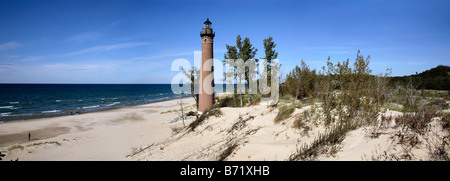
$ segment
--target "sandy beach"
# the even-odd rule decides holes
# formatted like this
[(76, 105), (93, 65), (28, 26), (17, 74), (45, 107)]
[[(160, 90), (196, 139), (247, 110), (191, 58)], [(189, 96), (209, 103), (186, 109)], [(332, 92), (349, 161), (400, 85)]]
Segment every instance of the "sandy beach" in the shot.
[[(304, 128), (297, 129), (294, 125), (294, 121), (301, 113), (312, 109), (314, 105), (310, 105), (295, 109), (291, 116), (279, 123), (273, 122), (279, 110), (262, 102), (257, 105), (238, 108), (224, 107), (220, 109), (223, 114), (210, 117), (192, 131), (188, 126), (196, 117), (189, 117), (184, 128), (182, 121), (169, 122), (180, 115), (175, 110), (180, 110), (178, 100), (167, 101), (113, 110), (69, 116), (28, 120), (12, 121), (0, 124), (0, 150), (7, 155), (4, 160), (18, 160), (22, 161), (33, 160), (121, 160), (133, 161), (140, 160), (202, 160), (213, 161), (217, 160), (242, 161), (285, 161), (302, 146), (311, 144), (319, 135), (324, 133), (328, 129), (320, 122), (315, 121), (305, 122)], [(428, 131), (421, 135), (415, 134), (396, 125), (392, 119), (383, 125), (364, 126), (348, 132), (341, 144), (337, 145), (338, 150), (330, 154), (322, 154), (315, 160), (395, 160), (403, 157), (407, 154), (409, 160), (431, 160), (429, 149), (439, 144), (440, 139), (448, 135), (448, 130), (443, 130), (440, 118), (436, 117), (429, 125)], [(183, 98), (183, 106), (195, 111), (193, 98)], [(390, 110), (386, 110), (378, 116), (398, 116), (404, 113)], [(414, 145), (408, 146), (413, 137), (416, 141)], [(29, 131), (32, 139), (28, 141)], [(405, 139), (410, 139), (407, 145)]]

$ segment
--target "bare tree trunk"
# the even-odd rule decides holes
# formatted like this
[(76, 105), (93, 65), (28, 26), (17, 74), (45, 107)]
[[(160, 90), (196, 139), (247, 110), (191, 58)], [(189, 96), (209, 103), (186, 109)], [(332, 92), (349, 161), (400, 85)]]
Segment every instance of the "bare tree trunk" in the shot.
[(237, 106), (237, 96), (235, 93), (233, 97), (234, 105), (236, 108)]
[(240, 107), (244, 106), (243, 105), (242, 94), (240, 94)]
[(185, 119), (184, 112), (182, 104), (182, 98), (180, 94), (179, 103), (179, 104), (181, 108), (181, 115), (183, 122), (183, 127), (185, 127)]

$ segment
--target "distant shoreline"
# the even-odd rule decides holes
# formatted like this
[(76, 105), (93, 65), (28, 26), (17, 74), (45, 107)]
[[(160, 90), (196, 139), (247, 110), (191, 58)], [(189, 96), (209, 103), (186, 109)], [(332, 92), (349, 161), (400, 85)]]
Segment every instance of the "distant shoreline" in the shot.
[[(6, 122), (32, 119), (49, 118), (70, 115), (74, 115), (118, 109), (178, 99), (179, 95), (174, 94), (171, 88), (171, 84), (0, 84), (0, 124)], [(191, 97), (191, 94), (182, 94), (181, 98)], [(216, 84), (218, 90), (221, 88), (221, 84)], [(220, 92), (220, 90), (215, 91)]]
[[(42, 118), (49, 118), (59, 116), (80, 114), (90, 112), (95, 112), (129, 107), (170, 100), (178, 99), (180, 95), (177, 95), (172, 92), (170, 84), (0, 84), (0, 122), (6, 122), (16, 120), (22, 120)], [(182, 94), (181, 97), (190, 97), (191, 95)]]
[[(166, 101), (171, 101), (179, 99), (180, 98), (170, 98), (166, 100), (160, 100), (153, 102), (145, 103), (136, 105), (132, 105), (120, 107), (114, 107), (102, 109), (93, 110), (79, 113), (80, 114), (76, 114), (74, 111), (73, 115), (69, 114), (71, 113), (63, 112), (67, 114), (49, 114), (46, 116), (41, 116), (37, 115), (36, 117), (32, 117), (23, 119), (18, 119), (4, 120), (0, 121), (0, 125), (4, 123), (20, 121), (39, 120), (39, 119), (52, 118), (67, 116), (72, 116), (84, 114), (89, 113), (104, 112), (108, 111), (112, 111), (122, 109), (131, 108), (150, 104), (168, 102)], [(192, 95), (183, 95), (182, 99), (185, 100), (193, 97), (190, 96)], [(228, 93), (226, 92), (222, 93), (216, 93), (216, 98), (217, 96), (221, 96)]]
[[(170, 99), (161, 100), (157, 100), (153, 102), (149, 102), (140, 104), (133, 105), (129, 105), (118, 107), (104, 107), (101, 109), (92, 109), (90, 110), (88, 109), (82, 112), (69, 112), (65, 111), (53, 112), (49, 112), (48, 114), (44, 114), (34, 115), (31, 117), (14, 119), (0, 120), (0, 124), (1, 124), (14, 121), (20, 121), (35, 120), (39, 119), (52, 118), (66, 116), (72, 116), (84, 114), (89, 113), (93, 113), (100, 112), (109, 111), (127, 108), (130, 108), (149, 104), (158, 103), (175, 100), (180, 98), (168, 98)], [(181, 98), (183, 99), (189, 98), (192, 96), (188, 95), (186, 95)], [(13, 117), (12, 115), (11, 117), (7, 117), (9, 118)]]

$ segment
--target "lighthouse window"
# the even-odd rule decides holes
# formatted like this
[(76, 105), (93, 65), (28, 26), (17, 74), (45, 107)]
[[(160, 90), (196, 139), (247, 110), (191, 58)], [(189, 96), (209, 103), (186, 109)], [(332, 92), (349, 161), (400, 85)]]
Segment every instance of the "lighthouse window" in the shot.
[(205, 43), (207, 39), (204, 39), (204, 41)]

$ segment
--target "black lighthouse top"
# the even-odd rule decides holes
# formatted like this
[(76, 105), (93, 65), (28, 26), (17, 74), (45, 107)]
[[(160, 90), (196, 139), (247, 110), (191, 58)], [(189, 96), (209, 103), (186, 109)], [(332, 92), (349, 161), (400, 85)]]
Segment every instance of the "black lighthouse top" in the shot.
[(207, 18), (207, 20), (203, 23), (208, 25), (212, 24), (209, 20), (209, 18)]
[(202, 31), (201, 30), (200, 35), (201, 37), (205, 36), (209, 37), (214, 38), (215, 34), (215, 33), (216, 32), (212, 31), (212, 27), (211, 24), (212, 24), (209, 20), (209, 18), (207, 18), (207, 19), (204, 23), (204, 27)]
[(211, 28), (211, 24), (212, 24), (209, 20), (209, 18), (207, 18), (207, 19), (204, 23), (204, 28)]

